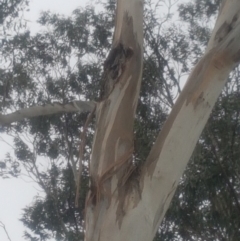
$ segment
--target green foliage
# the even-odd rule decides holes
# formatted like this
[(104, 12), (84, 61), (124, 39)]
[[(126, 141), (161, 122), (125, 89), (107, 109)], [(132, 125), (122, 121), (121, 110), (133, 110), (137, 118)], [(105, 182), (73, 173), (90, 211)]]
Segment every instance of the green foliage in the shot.
[(0, 0), (0, 48), (16, 33), (21, 29), (24, 29), (26, 26), (26, 21), (23, 19), (24, 11), (28, 9), (26, 9), (28, 5), (29, 1), (27, 0)]
[(10, 155), (11, 154), (7, 153), (5, 159), (0, 161), (0, 177), (6, 179), (4, 178), (16, 177), (20, 174), (21, 168), (20, 170), (20, 165), (19, 161), (14, 160)]
[(0, 25), (3, 25), (6, 21), (9, 25), (11, 19), (19, 17), (19, 12), (23, 10), (28, 5), (28, 1), (26, 0), (10, 0), (12, 1), (6, 0), (1, 0), (0, 3)]
[[(57, 240), (83, 240), (83, 231), (80, 225), (83, 221), (83, 207), (77, 208), (75, 206), (75, 184), (71, 167), (69, 166), (60, 170), (58, 167), (53, 165), (44, 178), (44, 183), (43, 187), (46, 191), (47, 194), (45, 198), (37, 197), (33, 205), (25, 208), (23, 217), (21, 219), (25, 225), (27, 227), (34, 232), (34, 235), (28, 232), (25, 233), (25, 237), (31, 240), (40, 238), (40, 240), (46, 240), (54, 237)], [(87, 181), (83, 180), (85, 186)]]

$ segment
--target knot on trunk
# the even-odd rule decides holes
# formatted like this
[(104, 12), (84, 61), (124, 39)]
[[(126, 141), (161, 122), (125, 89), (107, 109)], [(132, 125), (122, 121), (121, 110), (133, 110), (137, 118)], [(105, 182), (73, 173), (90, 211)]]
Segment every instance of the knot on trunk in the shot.
[(121, 43), (120, 42), (117, 46), (112, 48), (105, 62), (104, 63), (104, 71), (101, 85), (100, 96), (100, 100), (106, 99), (109, 96), (113, 89), (115, 84), (117, 83), (119, 78), (122, 74), (124, 70), (127, 60), (131, 58), (133, 54), (133, 50), (131, 47), (125, 46)]

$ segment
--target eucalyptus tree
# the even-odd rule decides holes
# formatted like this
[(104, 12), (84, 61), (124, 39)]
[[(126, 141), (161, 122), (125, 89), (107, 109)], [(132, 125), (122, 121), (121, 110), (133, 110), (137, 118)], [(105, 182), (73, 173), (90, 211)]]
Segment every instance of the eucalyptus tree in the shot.
[[(149, 31), (150, 22), (145, 25), (146, 41), (145, 64), (139, 108), (135, 122), (136, 101), (140, 90), (141, 69), (143, 53), (142, 42), (142, 2), (136, 0), (131, 3), (119, 0), (117, 8), (117, 20), (112, 48), (102, 70), (103, 57), (110, 47), (110, 37), (114, 19), (105, 14), (96, 15), (91, 8), (84, 11), (77, 10), (73, 19), (61, 19), (57, 16), (47, 13), (42, 16), (40, 23), (53, 26), (54, 36), (48, 33), (38, 34), (34, 37), (27, 33), (17, 36), (5, 48), (6, 57), (10, 49), (17, 53), (11, 69), (6, 77), (6, 83), (10, 82), (9, 94), (12, 98), (3, 104), (3, 111), (13, 107), (22, 111), (2, 116), (3, 129), (11, 134), (15, 133), (16, 154), (18, 158), (46, 192), (46, 200), (38, 199), (33, 206), (26, 209), (26, 214), (22, 221), (44, 240), (52, 235), (46, 230), (53, 231), (58, 239), (81, 240), (86, 223), (86, 240), (105, 239), (121, 240), (125, 237), (132, 240), (151, 240), (164, 216), (177, 185), (179, 179), (189, 159), (209, 114), (224, 82), (218, 80), (226, 77), (238, 60), (232, 61), (239, 44), (233, 40), (228, 47), (225, 43), (238, 31), (238, 18), (232, 12), (237, 12), (239, 8), (231, 9), (229, 4), (233, 1), (225, 1), (219, 16), (205, 55), (190, 76), (188, 83), (178, 99), (153, 148), (148, 157), (148, 152), (169, 110), (174, 104), (172, 87), (176, 86), (180, 92), (180, 86), (172, 65), (173, 61), (180, 63), (183, 71), (189, 67), (186, 58), (187, 43), (183, 35), (174, 36), (175, 29), (166, 31), (166, 36), (157, 38), (154, 31)], [(47, 112), (92, 110), (96, 104), (96, 127), (89, 172), (85, 161), (82, 166), (82, 187), (78, 202), (80, 207), (74, 208), (75, 186), (80, 176), (77, 172), (79, 128), (84, 125), (86, 115), (77, 113), (35, 118), (8, 125), (15, 118), (25, 113), (32, 113), (28, 117), (34, 116), (34, 111), (41, 109)], [(48, 156), (52, 167), (46, 172), (39, 167), (38, 155)], [(188, 232), (188, 239), (192, 235), (189, 224), (186, 228), (180, 225), (177, 233), (173, 233), (173, 238), (184, 237)], [(90, 175), (91, 186), (86, 201), (86, 219), (83, 223), (83, 200), (87, 191), (85, 187)], [(27, 131), (31, 134), (32, 150), (24, 142), (19, 134)], [(85, 155), (82, 159), (86, 160), (90, 159), (91, 141), (87, 139)], [(199, 153), (205, 153), (210, 147), (201, 145)], [(220, 140), (214, 136), (212, 140), (219, 156), (216, 142)], [(219, 57), (225, 53), (225, 47), (229, 48), (223, 62)], [(111, 0), (106, 7), (113, 11), (114, 4)], [(179, 219), (175, 217), (169, 227), (177, 224)], [(94, 133), (94, 127), (90, 124), (89, 137)], [(145, 18), (152, 17), (150, 11), (146, 11)], [(87, 132), (83, 127), (82, 143)], [(179, 195), (180, 207), (185, 204)], [(30, 234), (26, 232), (26, 237), (35, 240)], [(69, 62), (76, 60), (74, 68)], [(133, 138), (134, 125), (137, 138)], [(87, 104), (89, 109), (84, 109), (82, 104)], [(165, 101), (164, 105), (159, 106), (159, 101)], [(219, 200), (215, 195), (210, 201)], [(167, 34), (172, 34), (171, 43)], [(154, 91), (155, 86), (159, 86), (159, 91)], [(235, 206), (236, 202), (230, 200), (231, 205)], [(152, 129), (147, 127), (148, 123), (153, 125)], [(32, 107), (38, 104), (45, 105), (40, 107)], [(217, 31), (223, 23), (222, 31)], [(143, 148), (143, 143), (147, 143), (147, 148)], [(218, 205), (218, 212), (223, 210)], [(23, 62), (22, 55), (27, 57)], [(209, 86), (214, 93), (210, 94)], [(146, 134), (140, 135), (141, 130)], [(203, 204), (203, 208), (210, 207)], [(77, 94), (79, 100), (75, 101)], [(196, 233), (196, 237), (202, 236)], [(143, 120), (149, 118), (148, 122)], [(180, 54), (185, 53), (185, 57)]]
[[(133, 151), (133, 123), (136, 107), (136, 102), (140, 88), (142, 63), (142, 10), (143, 2), (137, 0), (132, 2), (118, 1), (116, 27), (114, 35), (112, 51), (107, 59), (107, 82), (103, 99), (97, 106), (97, 121), (90, 167), (91, 188), (86, 203), (86, 233), (85, 240), (104, 240), (108, 239), (117, 240), (129, 239), (134, 240), (152, 240), (168, 208), (181, 176), (190, 158), (199, 137), (204, 127), (214, 105), (231, 71), (239, 63), (239, 44), (237, 40), (240, 30), (238, 26), (240, 5), (238, 2), (230, 1), (223, 2), (211, 37), (204, 55), (193, 70), (186, 84), (154, 144), (145, 163), (136, 175), (131, 159)], [(118, 57), (118, 66), (113, 65)], [(111, 53), (116, 54), (114, 59)]]

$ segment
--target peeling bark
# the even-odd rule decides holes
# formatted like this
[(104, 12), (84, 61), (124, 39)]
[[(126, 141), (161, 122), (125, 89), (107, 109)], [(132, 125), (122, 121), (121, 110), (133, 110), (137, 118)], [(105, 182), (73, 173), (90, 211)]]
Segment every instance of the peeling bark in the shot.
[[(86, 202), (86, 232), (85, 241), (121, 241), (125, 240), (138, 241), (151, 241), (154, 237), (157, 230), (169, 206), (178, 184), (180, 178), (191, 156), (197, 141), (205, 125), (215, 103), (221, 91), (227, 80), (228, 75), (240, 60), (240, 0), (225, 0), (220, 10), (219, 15), (205, 54), (193, 70), (168, 119), (158, 136), (146, 161), (139, 174), (133, 171), (132, 161), (133, 141), (133, 123), (140, 86), (142, 70), (142, 4), (142, 0), (118, 0), (116, 28), (114, 35), (112, 50), (106, 62), (108, 66), (119, 66), (113, 69), (113, 75), (106, 74), (104, 78), (106, 85), (104, 97), (97, 107), (97, 123), (90, 166), (91, 186)], [(131, 54), (128, 58), (119, 57), (125, 61), (117, 61), (118, 65), (114, 64), (119, 52), (124, 56), (124, 49), (131, 49)]]
[[(112, 49), (105, 63), (104, 70), (103, 93), (101, 96), (101, 101), (97, 107), (97, 121), (90, 165), (91, 185), (89, 194), (86, 203), (86, 236), (85, 240), (111, 240), (109, 234), (105, 232), (109, 221), (113, 222), (116, 229), (120, 231), (121, 221), (126, 212), (124, 209), (130, 207), (131, 198), (125, 196), (132, 195), (136, 192), (135, 188), (131, 187), (127, 190), (124, 185), (133, 170), (132, 162), (133, 142), (133, 126), (142, 76), (143, 48), (143, 4), (142, 0), (123, 0), (118, 2), (117, 7), (116, 29), (115, 30)], [(134, 195), (140, 199), (139, 193)], [(109, 208), (114, 204), (114, 208)]]

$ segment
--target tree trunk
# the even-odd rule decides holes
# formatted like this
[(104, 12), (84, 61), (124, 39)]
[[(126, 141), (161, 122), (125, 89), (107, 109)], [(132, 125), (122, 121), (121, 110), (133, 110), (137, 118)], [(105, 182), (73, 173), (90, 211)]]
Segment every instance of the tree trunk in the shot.
[(191, 156), (197, 141), (205, 125), (213, 107), (225, 83), (230, 72), (240, 60), (240, 0), (227, 0), (223, 2), (216, 24), (205, 54), (193, 70), (184, 89), (178, 99), (170, 115), (156, 141), (143, 167), (137, 172), (132, 165), (133, 139), (133, 124), (140, 87), (142, 71), (142, 58), (143, 52), (142, 48), (143, 36), (142, 32), (143, 14), (143, 0), (118, 0), (117, 7), (117, 17), (112, 49), (105, 63), (104, 81), (101, 101), (97, 105), (97, 120), (92, 155), (90, 163), (91, 186), (86, 202), (86, 232), (85, 241), (121, 241), (125, 240), (138, 241), (151, 241), (164, 217), (182, 174)]

